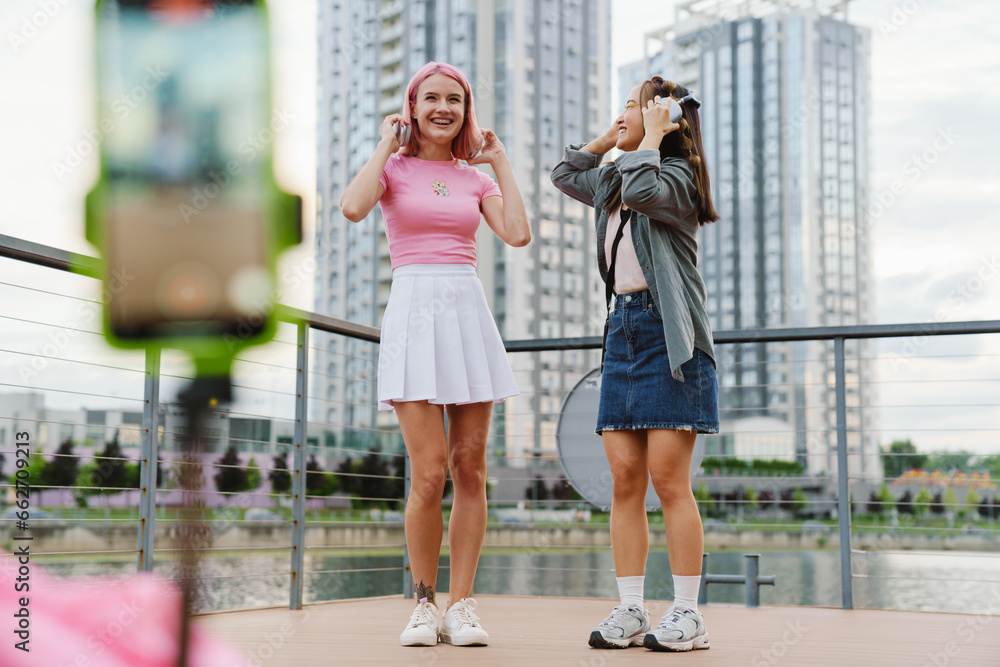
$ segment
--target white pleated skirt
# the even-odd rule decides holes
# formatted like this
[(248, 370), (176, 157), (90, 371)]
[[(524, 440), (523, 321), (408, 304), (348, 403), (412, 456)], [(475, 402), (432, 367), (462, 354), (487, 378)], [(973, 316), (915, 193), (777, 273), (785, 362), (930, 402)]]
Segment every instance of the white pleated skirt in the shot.
[(391, 410), (395, 401), (427, 401), (434, 404), (464, 404), (482, 402), (500, 402), (519, 393), (505, 349), (474, 266), (462, 264), (412, 264), (394, 269), (391, 290), (382, 324), (378, 369), (378, 410)]

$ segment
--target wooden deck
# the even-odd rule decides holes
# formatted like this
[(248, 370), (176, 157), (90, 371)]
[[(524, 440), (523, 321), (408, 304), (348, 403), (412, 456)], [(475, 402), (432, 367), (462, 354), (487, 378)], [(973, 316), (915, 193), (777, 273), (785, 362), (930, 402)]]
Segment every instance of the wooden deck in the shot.
[[(749, 609), (742, 606), (713, 604), (702, 607), (713, 648), (684, 654), (656, 653), (641, 647), (612, 651), (591, 649), (586, 644), (590, 629), (603, 619), (615, 602), (603, 599), (502, 596), (479, 596), (479, 615), (491, 638), (489, 647), (400, 647), (397, 639), (408, 618), (414, 602), (397, 596), (314, 604), (295, 612), (278, 608), (201, 615), (196, 622), (246, 652), (249, 666), (292, 667), (375, 665), (417, 667), (472, 665), (479, 667), (537, 665), (588, 667), (672, 664), (762, 667), (778, 666), (815, 666), (1000, 667), (1000, 624), (995, 617), (931, 613), (782, 606)], [(654, 622), (670, 603), (646, 601)]]

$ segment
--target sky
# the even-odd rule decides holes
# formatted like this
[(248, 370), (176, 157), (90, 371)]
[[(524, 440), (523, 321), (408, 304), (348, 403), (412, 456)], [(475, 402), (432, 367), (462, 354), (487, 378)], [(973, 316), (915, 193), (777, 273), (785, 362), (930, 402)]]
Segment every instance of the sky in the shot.
[[(873, 199), (881, 202), (871, 227), (876, 323), (982, 320), (1000, 318), (1000, 232), (996, 220), (1000, 202), (1000, 134), (995, 128), (1000, 102), (1000, 5), (986, 0), (958, 0), (947, 3), (912, 0), (858, 0), (850, 5), (850, 21), (872, 29), (872, 81), (871, 152)], [(0, 233), (73, 251), (96, 254), (83, 237), (82, 200), (98, 174), (88, 135), (96, 125), (91, 92), (91, 1), (4, 0), (0, 9)], [(1000, 453), (1000, 335), (953, 338), (892, 339), (878, 343), (878, 400), (883, 440), (908, 436), (924, 447)], [(292, 119), (275, 137), (275, 169), (282, 186), (304, 196), (308, 211), (314, 206), (316, 100), (315, 0), (273, 0), (271, 6), (275, 68), (275, 105)], [(50, 344), (63, 358), (100, 359), (113, 365), (141, 369), (141, 357), (108, 351), (89, 333), (54, 342), (54, 329), (0, 319), (0, 348), (22, 353), (0, 355), (0, 383), (53, 387), (101, 396), (51, 393), (46, 402), (67, 408), (141, 396), (141, 376), (132, 370), (117, 376), (85, 366), (53, 362), (38, 370), (30, 356)], [(8, 285), (20, 285), (93, 299), (99, 298), (92, 281), (0, 259), (0, 294), (6, 315), (32, 321), (97, 328), (93, 305)], [(612, 68), (641, 57), (644, 31), (673, 22), (673, 3), (612, 0)], [(311, 279), (304, 271), (313, 250), (307, 245), (284, 259), (284, 269), (297, 279), (284, 289), (284, 302), (311, 310)], [(244, 398), (262, 412), (284, 410), (285, 394)], [(269, 370), (282, 391), (292, 391), (293, 373)], [(80, 165), (61, 171), (73, 153), (79, 153)], [(307, 216), (307, 238), (314, 222)], [(0, 393), (18, 389), (0, 385)]]

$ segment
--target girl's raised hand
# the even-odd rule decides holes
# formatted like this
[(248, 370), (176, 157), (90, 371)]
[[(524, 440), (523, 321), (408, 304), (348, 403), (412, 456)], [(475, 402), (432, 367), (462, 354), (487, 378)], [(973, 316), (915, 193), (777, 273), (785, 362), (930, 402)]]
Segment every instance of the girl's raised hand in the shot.
[(400, 146), (393, 129), (394, 122), (405, 123), (404, 117), (400, 114), (391, 114), (384, 119), (380, 129), (381, 138), (385, 140), (389, 140), (394, 147), (392, 151), (394, 154), (399, 150)]
[(492, 130), (486, 129), (482, 131), (483, 135), (483, 144), (480, 154), (466, 161), (469, 165), (478, 164), (492, 163), (497, 159), (505, 154), (505, 149), (502, 143), (497, 136)]
[(644, 132), (647, 136), (653, 134), (659, 134), (660, 138), (680, 128), (679, 124), (670, 121), (670, 106), (665, 106), (660, 104), (661, 98), (658, 94), (654, 99), (647, 102), (646, 108), (642, 109)]

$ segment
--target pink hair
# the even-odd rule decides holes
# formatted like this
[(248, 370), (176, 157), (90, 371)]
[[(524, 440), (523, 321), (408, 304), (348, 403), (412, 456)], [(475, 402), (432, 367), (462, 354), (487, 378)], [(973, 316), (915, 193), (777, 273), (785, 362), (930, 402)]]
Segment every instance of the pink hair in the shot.
[(466, 160), (471, 159), (479, 148), (482, 136), (482, 132), (477, 122), (474, 107), (472, 91), (469, 82), (459, 69), (449, 64), (430, 61), (415, 72), (407, 87), (402, 113), (412, 125), (411, 137), (407, 145), (400, 149), (400, 154), (413, 156), (418, 154), (421, 146), (420, 130), (413, 118), (413, 113), (416, 103), (416, 95), (418, 87), (425, 79), (434, 74), (442, 74), (456, 80), (463, 89), (465, 96), (465, 119), (462, 127), (452, 143), (451, 152), (455, 158)]

